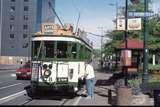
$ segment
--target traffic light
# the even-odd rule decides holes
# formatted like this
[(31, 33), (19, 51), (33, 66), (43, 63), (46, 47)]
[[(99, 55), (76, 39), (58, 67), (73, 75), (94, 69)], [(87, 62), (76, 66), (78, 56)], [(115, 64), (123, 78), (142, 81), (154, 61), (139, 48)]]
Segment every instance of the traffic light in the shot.
[(136, 4), (140, 3), (140, 0), (129, 0), (134, 4)]

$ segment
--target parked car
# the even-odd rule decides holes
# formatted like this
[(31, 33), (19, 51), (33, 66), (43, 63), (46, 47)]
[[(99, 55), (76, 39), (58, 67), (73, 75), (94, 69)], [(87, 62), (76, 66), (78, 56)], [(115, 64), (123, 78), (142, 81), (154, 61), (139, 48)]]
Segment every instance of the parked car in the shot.
[(31, 79), (31, 67), (30, 63), (26, 62), (28, 63), (26, 63), (22, 66), (17, 69), (16, 70), (16, 75), (17, 79)]

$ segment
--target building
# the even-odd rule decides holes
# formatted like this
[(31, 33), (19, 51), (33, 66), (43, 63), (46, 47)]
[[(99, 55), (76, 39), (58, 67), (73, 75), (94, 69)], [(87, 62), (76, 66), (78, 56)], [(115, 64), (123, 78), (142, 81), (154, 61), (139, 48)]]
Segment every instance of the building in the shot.
[(52, 12), (48, 3), (49, 2), (51, 2), (52, 6), (55, 6), (55, 0), (0, 0), (0, 56), (15, 57), (27, 57), (31, 56), (31, 46), (30, 39), (34, 32), (36, 32), (36, 30), (40, 28), (40, 24), (43, 22), (47, 22), (49, 21), (54, 22), (55, 19), (53, 13), (49, 13)]

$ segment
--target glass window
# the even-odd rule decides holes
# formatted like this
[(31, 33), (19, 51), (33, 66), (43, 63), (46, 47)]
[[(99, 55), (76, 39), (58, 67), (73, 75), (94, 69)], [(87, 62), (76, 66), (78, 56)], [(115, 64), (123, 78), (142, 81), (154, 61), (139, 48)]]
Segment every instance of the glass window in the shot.
[(24, 20), (28, 20), (28, 15), (24, 15)]
[(10, 38), (14, 39), (12, 38), (14, 38), (14, 34), (10, 34)]
[(28, 2), (30, 0), (24, 0), (24, 2)]
[(10, 9), (11, 12), (14, 12), (15, 10), (15, 6), (11, 6)]
[(15, 16), (14, 15), (10, 15), (10, 20), (15, 20)]
[[(38, 41), (35, 41), (31, 43), (33, 43), (32, 47), (33, 46), (32, 48), (33, 52), (34, 53), (32, 53), (34, 58), (38, 58), (37, 57), (41, 58), (42, 56), (42, 46), (40, 50), (40, 46), (42, 42)], [(39, 54), (39, 55), (38, 56), (38, 54)]]
[(10, 0), (11, 2), (15, 2), (15, 0)]
[(46, 58), (54, 58), (54, 42), (52, 41), (46, 41), (44, 44), (44, 48), (45, 52), (44, 50), (45, 54), (44, 52)]
[(23, 25), (23, 29), (26, 30), (28, 29), (28, 25)]
[(24, 6), (24, 11), (28, 11), (29, 9), (29, 7), (28, 6)]
[(22, 47), (23, 48), (27, 48), (29, 44), (28, 43), (24, 43)]
[(23, 34), (23, 38), (27, 38), (28, 35), (27, 34)]
[(57, 42), (57, 58), (67, 58), (67, 42), (64, 42), (60, 41), (62, 42)]
[(14, 25), (10, 25), (10, 31), (13, 31), (14, 29)]
[(75, 59), (76, 59), (77, 53), (76, 46), (75, 42), (72, 47), (71, 54), (72, 54), (72, 58)]

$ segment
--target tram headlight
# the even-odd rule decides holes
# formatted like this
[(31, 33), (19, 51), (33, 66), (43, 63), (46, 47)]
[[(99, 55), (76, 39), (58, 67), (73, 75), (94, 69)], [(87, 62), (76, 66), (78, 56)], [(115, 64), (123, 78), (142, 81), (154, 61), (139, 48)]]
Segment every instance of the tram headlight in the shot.
[(43, 67), (43, 69), (47, 69), (47, 64), (44, 64)]
[(49, 64), (49, 69), (52, 69), (52, 64)]
[(49, 70), (45, 70), (44, 73), (44, 77), (47, 78), (51, 75), (51, 71)]

